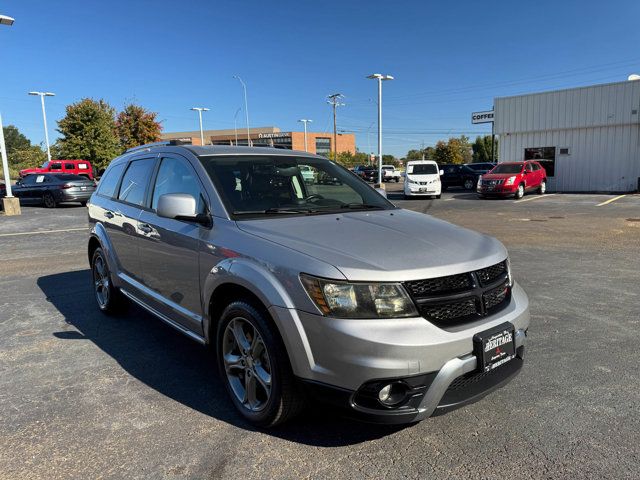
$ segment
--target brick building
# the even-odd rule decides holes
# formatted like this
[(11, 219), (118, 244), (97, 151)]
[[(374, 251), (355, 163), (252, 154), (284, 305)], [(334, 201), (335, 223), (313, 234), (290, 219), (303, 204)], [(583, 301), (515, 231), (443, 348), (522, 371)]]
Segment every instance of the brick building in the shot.
[[(253, 146), (265, 145), (304, 151), (304, 132), (284, 132), (276, 127), (259, 127), (250, 129), (249, 134)], [(246, 129), (205, 130), (204, 135), (205, 145), (232, 145), (247, 146), (247, 134)], [(333, 133), (307, 132), (307, 152), (327, 156), (333, 149)], [(171, 140), (176, 139), (189, 140), (195, 145), (200, 145), (200, 132), (199, 130), (184, 132), (166, 132), (161, 135), (162, 140)], [(337, 151), (355, 154), (355, 134), (337, 134)]]

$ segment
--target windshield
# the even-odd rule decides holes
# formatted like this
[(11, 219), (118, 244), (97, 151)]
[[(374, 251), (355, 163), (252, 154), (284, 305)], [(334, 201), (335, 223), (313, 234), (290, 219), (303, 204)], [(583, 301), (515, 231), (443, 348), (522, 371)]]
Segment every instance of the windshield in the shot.
[(425, 174), (437, 174), (438, 172), (436, 165), (432, 164), (417, 164), (413, 165), (407, 165), (407, 173), (416, 175)]
[(523, 164), (521, 163), (516, 163), (514, 164), (503, 164), (497, 165), (494, 169), (489, 172), (492, 174), (513, 174), (522, 172)]
[[(286, 156), (268, 156), (256, 155), (224, 157), (218, 156), (200, 157), (200, 160), (213, 182), (231, 216), (239, 220), (257, 216), (287, 214), (312, 214), (333, 213), (347, 210), (384, 209), (394, 209), (393, 205), (364, 182), (347, 170), (328, 160), (319, 158)], [(304, 176), (301, 167), (306, 170)]]
[(49, 164), (49, 161), (45, 161), (40, 168), (43, 169), (47, 169)]
[(487, 163), (479, 163), (477, 164), (467, 164), (466, 167), (476, 171), (486, 171), (491, 170), (494, 166), (493, 164)]

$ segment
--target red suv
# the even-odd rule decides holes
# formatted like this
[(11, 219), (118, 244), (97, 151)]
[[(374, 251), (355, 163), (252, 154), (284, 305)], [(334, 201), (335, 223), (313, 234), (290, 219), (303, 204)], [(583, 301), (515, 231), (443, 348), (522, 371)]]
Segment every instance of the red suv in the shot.
[(477, 192), (479, 197), (483, 198), (487, 196), (513, 196), (517, 199), (523, 198), (525, 192), (534, 191), (540, 194), (544, 194), (546, 190), (546, 182), (547, 178), (545, 169), (537, 161), (525, 161), (521, 162), (506, 162), (500, 163), (487, 173), (482, 175), (477, 184)]
[(94, 179), (91, 163), (86, 160), (52, 160), (44, 163), (41, 167), (24, 169), (19, 172), (19, 177), (24, 177), (29, 174), (38, 173), (62, 173), (82, 176), (92, 180)]

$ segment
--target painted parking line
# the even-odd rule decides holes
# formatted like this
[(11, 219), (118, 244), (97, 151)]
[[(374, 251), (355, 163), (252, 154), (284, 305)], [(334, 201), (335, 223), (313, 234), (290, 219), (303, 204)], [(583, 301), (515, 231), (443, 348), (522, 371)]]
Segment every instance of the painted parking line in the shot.
[(521, 203), (536, 200), (540, 199), (545, 198), (556, 195), (555, 193), (550, 193), (552, 194), (541, 195), (533, 197), (523, 199), (515, 201), (514, 203)]
[(620, 199), (626, 196), (626, 194), (623, 194), (598, 204), (596, 206), (601, 207), (599, 206), (604, 206)]
[(90, 227), (83, 227), (81, 228), (60, 229), (54, 230), (44, 230), (40, 231), (22, 232), (8, 233), (0, 234), (0, 237), (23, 236), (24, 235), (49, 234), (50, 233), (61, 233), (77, 231), (86, 231)]

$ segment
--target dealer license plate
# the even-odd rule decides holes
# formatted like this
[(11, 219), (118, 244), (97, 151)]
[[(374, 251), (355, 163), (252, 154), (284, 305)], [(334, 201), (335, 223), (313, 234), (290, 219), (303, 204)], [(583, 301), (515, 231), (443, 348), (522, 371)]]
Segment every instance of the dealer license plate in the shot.
[(477, 334), (473, 337), (474, 347), (474, 352), (478, 359), (478, 364), (479, 370), (486, 372), (490, 371), (512, 360), (515, 356), (515, 343), (514, 326), (507, 322), (491, 329)]

